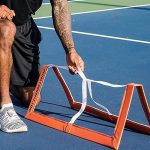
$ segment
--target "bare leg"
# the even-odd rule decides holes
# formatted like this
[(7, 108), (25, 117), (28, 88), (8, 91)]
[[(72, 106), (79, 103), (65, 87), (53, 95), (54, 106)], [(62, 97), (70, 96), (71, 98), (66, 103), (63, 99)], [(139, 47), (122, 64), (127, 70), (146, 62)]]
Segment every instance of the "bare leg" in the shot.
[(11, 99), (9, 93), (9, 88), (10, 76), (12, 65), (12, 50), (11, 50), (14, 39), (15, 34), (16, 32), (16, 28), (14, 24), (10, 21), (6, 20), (0, 20), (0, 107), (4, 104), (6, 104), (11, 103)]
[(24, 132), (28, 130), (27, 126), (20, 118), (15, 111), (10, 97), (9, 90), (10, 77), (13, 60), (12, 59), (12, 46), (14, 39), (15, 34), (16, 32), (16, 28), (14, 24), (10, 21), (6, 20), (2, 19), (4, 20), (0, 20), (0, 130), (1, 130), (8, 133), (20, 132)]

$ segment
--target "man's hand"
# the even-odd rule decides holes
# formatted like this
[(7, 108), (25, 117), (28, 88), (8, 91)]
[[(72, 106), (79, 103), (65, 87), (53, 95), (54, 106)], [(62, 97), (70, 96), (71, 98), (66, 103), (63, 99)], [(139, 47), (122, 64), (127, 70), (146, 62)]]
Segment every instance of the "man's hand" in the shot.
[(15, 15), (15, 12), (14, 11), (9, 9), (8, 7), (4, 5), (0, 5), (0, 19), (5, 19), (12, 20)]
[(82, 59), (77, 53), (73, 47), (68, 53), (66, 56), (66, 59), (69, 70), (71, 74), (76, 74), (78, 70), (79, 72), (81, 70), (83, 73), (84, 69), (84, 63)]

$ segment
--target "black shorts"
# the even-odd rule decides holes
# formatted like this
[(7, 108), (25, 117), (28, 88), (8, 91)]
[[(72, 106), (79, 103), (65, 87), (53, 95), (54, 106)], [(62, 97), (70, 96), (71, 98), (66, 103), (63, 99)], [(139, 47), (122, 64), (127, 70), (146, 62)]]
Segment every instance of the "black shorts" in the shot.
[(10, 83), (11, 85), (28, 86), (35, 86), (37, 82), (39, 75), (40, 69), (39, 48), (38, 44), (40, 43), (41, 39), (41, 34), (37, 27), (32, 18), (28, 21), (28, 22), (22, 25), (16, 27), (17, 29), (16, 33), (15, 38), (12, 49), (13, 60), (13, 64), (11, 74)]

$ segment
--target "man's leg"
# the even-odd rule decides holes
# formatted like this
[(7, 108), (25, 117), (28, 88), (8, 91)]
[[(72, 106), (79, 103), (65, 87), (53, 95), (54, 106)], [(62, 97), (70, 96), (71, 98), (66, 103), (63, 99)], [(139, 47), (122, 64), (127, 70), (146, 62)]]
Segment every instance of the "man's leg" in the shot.
[(11, 50), (14, 39), (15, 34), (16, 32), (16, 28), (14, 24), (10, 21), (6, 20), (0, 20), (0, 128), (2, 131), (11, 133), (14, 132), (18, 132), (27, 131), (27, 127), (24, 123), (19, 117), (16, 113), (13, 107), (10, 96), (9, 91), (10, 76), (12, 65), (12, 52)]
[[(38, 28), (37, 27), (32, 19), (20, 26), (17, 26), (17, 30), (14, 43), (13, 46), (13, 58), (14, 62), (11, 74), (10, 91), (11, 93), (21, 101), (24, 106), (28, 107), (30, 103), (33, 93), (34, 89), (39, 77), (40, 69), (39, 54), (39, 50), (38, 43), (39, 43), (41, 39), (41, 35)], [(40, 100), (38, 97), (38, 101)]]
[(9, 88), (10, 76), (12, 64), (12, 54), (11, 49), (14, 39), (14, 38), (16, 31), (15, 25), (11, 22), (6, 20), (0, 20), (0, 107), (4, 104), (6, 104), (11, 103), (11, 99), (9, 95)]
[[(33, 92), (35, 88), (36, 87), (24, 87), (16, 85), (11, 85), (10, 88), (10, 92), (16, 97), (20, 100), (23, 105), (23, 106), (28, 107), (30, 103), (33, 93)], [(40, 99), (41, 98), (38, 98), (38, 102)]]

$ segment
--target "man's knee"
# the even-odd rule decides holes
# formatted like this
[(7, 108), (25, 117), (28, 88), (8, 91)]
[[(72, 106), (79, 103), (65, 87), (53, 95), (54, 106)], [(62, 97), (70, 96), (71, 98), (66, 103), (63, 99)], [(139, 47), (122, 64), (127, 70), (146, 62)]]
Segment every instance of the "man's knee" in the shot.
[(10, 85), (10, 92), (21, 101), (24, 106), (28, 107), (30, 103), (33, 93), (33, 92), (35, 88), (36, 87), (24, 87), (20, 86)]
[(1, 49), (5, 49), (5, 47), (12, 46), (14, 39), (14, 38), (16, 31), (16, 27), (14, 23), (8, 20), (4, 19), (2, 20), (0, 20), (0, 47)]
[(16, 32), (16, 28), (15, 24), (11, 21), (4, 19), (2, 20), (0, 20), (0, 36), (3, 38), (9, 38), (10, 36), (14, 37)]

